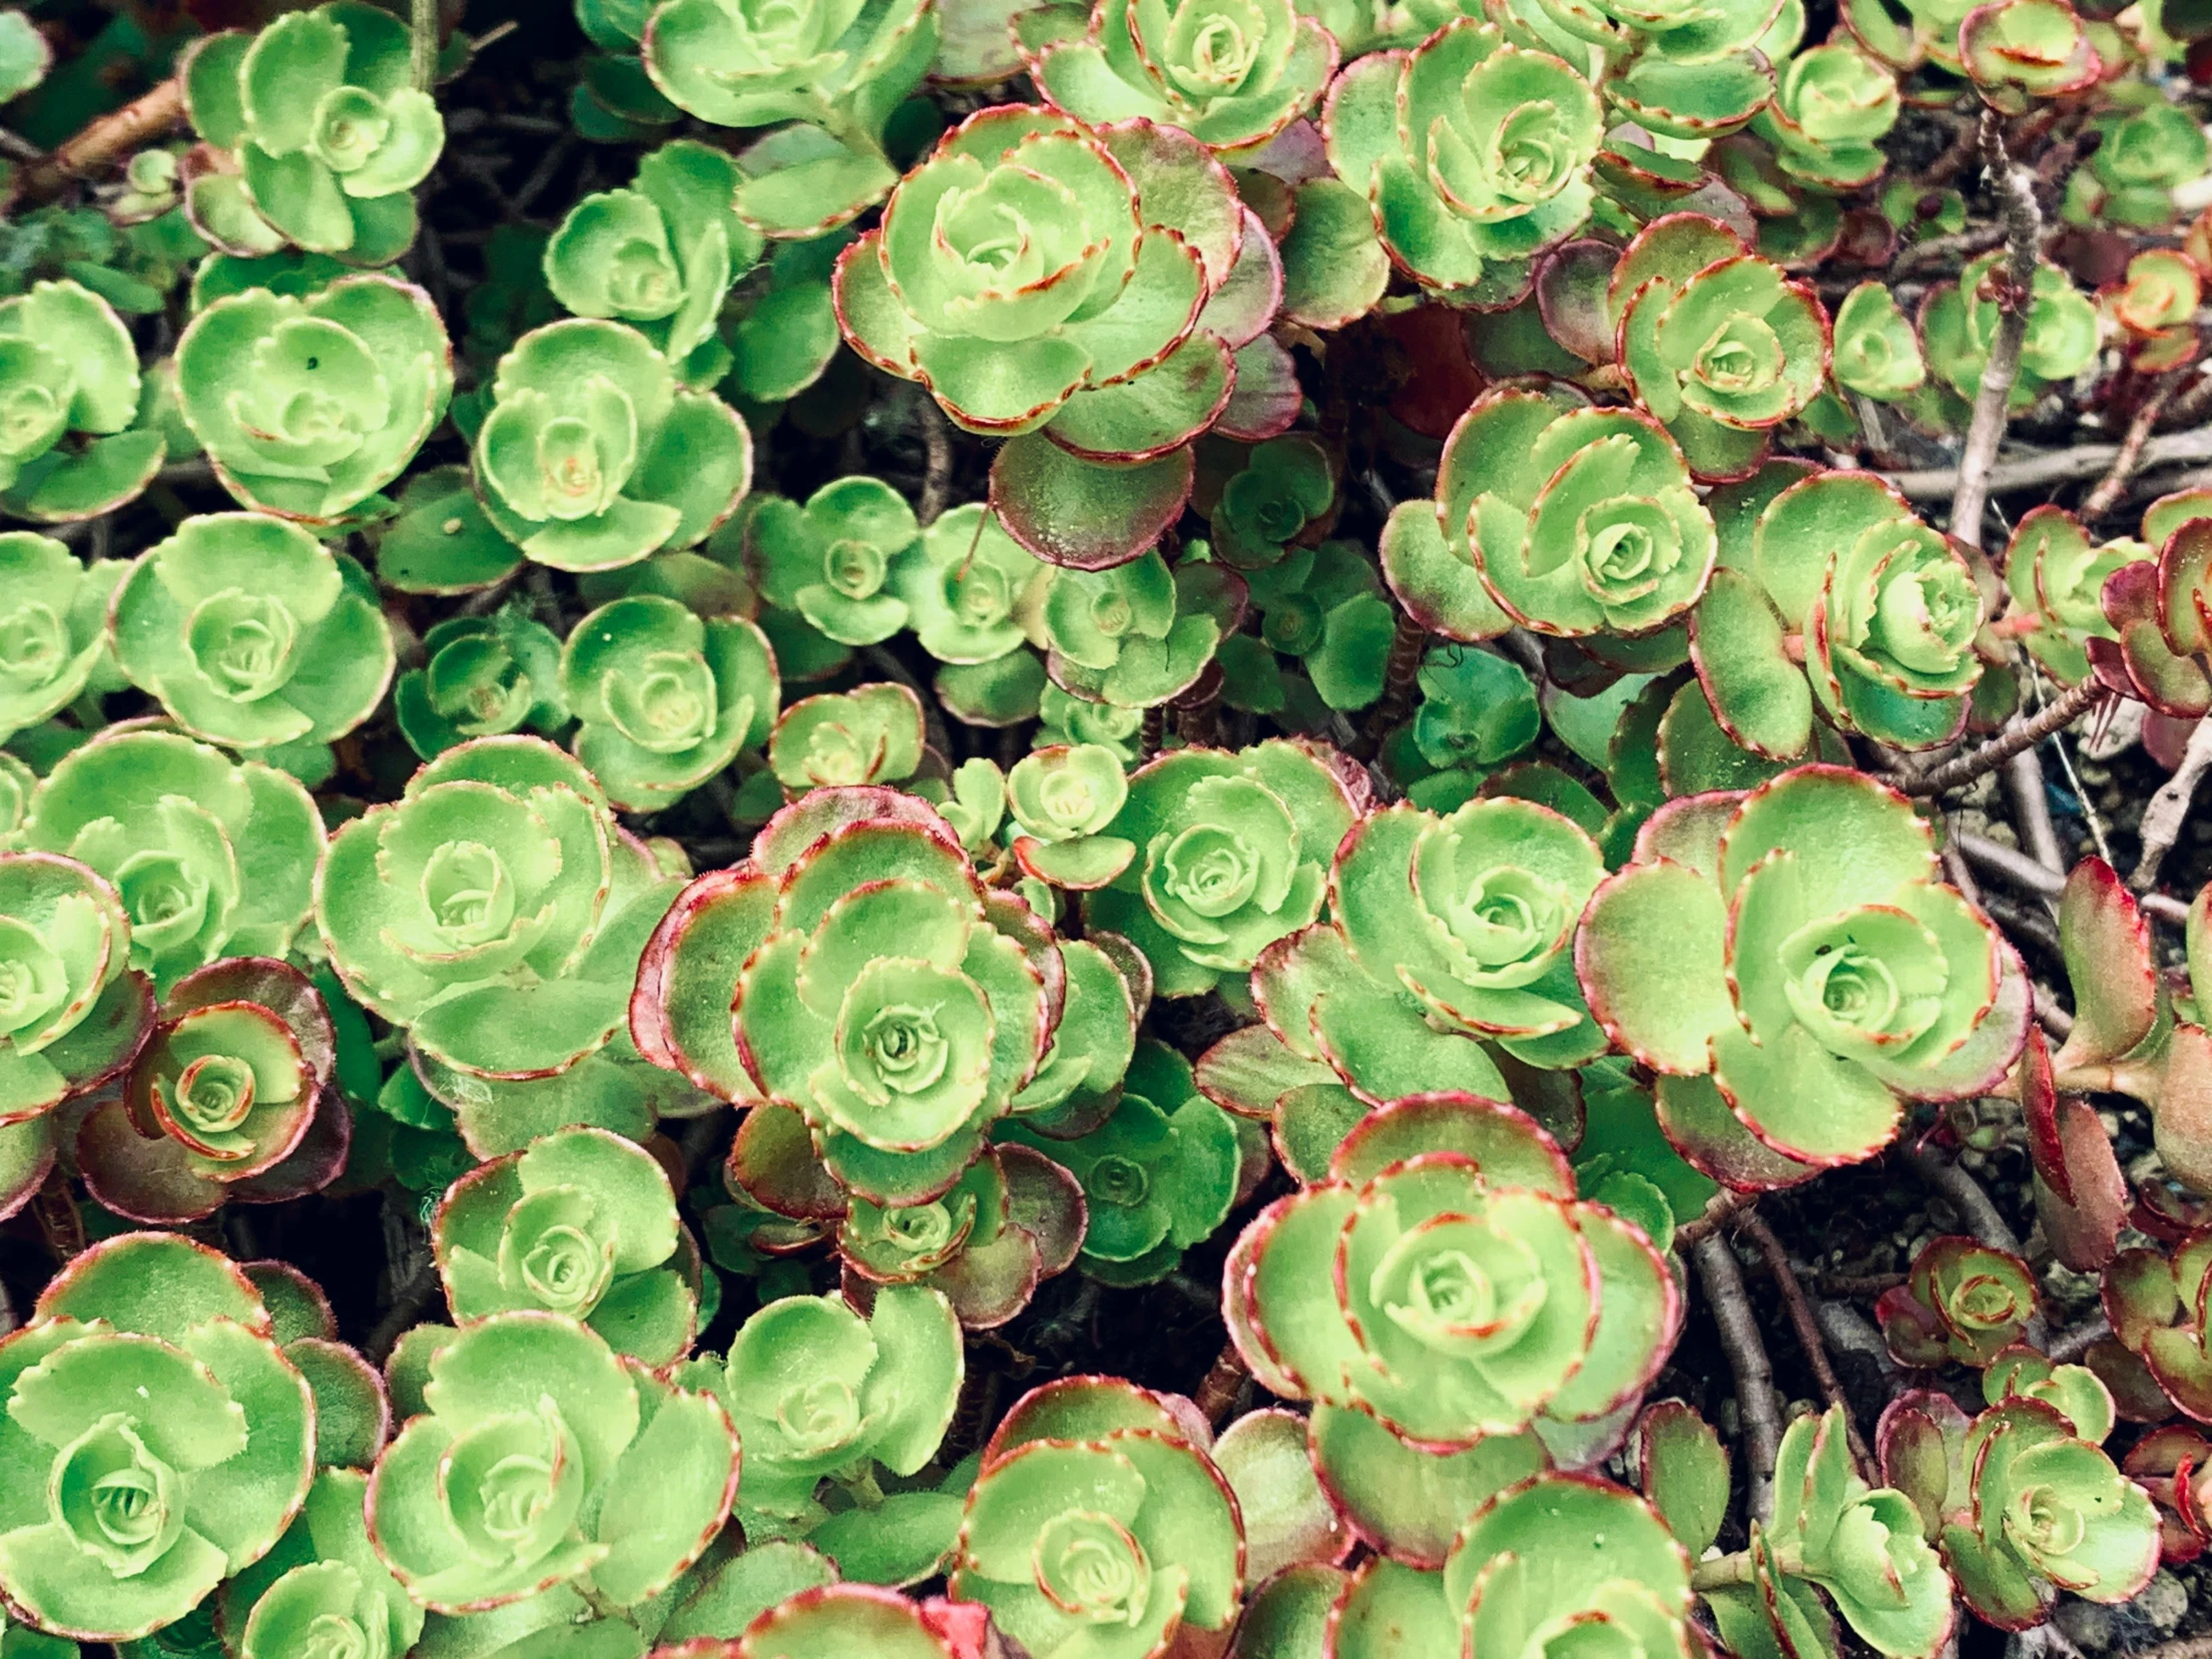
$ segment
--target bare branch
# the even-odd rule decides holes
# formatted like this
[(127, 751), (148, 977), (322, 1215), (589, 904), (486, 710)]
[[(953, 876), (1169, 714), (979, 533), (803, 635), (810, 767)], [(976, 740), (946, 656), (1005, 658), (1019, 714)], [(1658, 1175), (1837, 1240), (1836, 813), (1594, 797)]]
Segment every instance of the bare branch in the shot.
[(2093, 522), (2116, 508), (2139, 465), (2154, 427), (2176, 389), (2177, 377), (2169, 373), (2163, 377), (2132, 418), (2110, 467), (2082, 502), (2078, 514), (2085, 521)]
[(2178, 767), (2145, 808), (2140, 825), (2141, 853), (2130, 878), (2130, 886), (2140, 894), (2155, 886), (2162, 861), (2179, 836), (2205, 772), (2212, 767), (2212, 718), (2198, 723), (2190, 738)]
[(1773, 1516), (1775, 1466), (1781, 1440), (1771, 1364), (1761, 1338), (1740, 1267), (1727, 1240), (1717, 1233), (1704, 1237), (1693, 1249), (1693, 1258), (1735, 1380), (1742, 1432), (1749, 1509), (1763, 1523)]
[(2013, 165), (2003, 146), (2001, 122), (1994, 110), (1983, 110), (1979, 135), (1984, 163), (2000, 201), (2008, 251), (2004, 269), (2006, 288), (1999, 298), (1999, 323), (1979, 382), (1951, 501), (1949, 534), (1978, 549), (1993, 464), (2006, 422), (2009, 400), (2016, 378), (2029, 315), (2029, 295), (2040, 250), (2042, 217), (2033, 195), (2030, 174)]
[(1861, 1476), (1871, 1484), (1880, 1484), (1880, 1472), (1830, 1361), (1822, 1333), (1783, 1245), (1767, 1222), (1756, 1211), (1746, 1210), (1737, 1218), (1736, 1227), (1751, 1240), (1764, 1259), (1791, 1320), (1798, 1342), (1826, 1401), (1842, 1409), (1848, 1444)]
[[(2118, 444), (2085, 444), (2018, 457), (1989, 468), (1987, 494), (2035, 489), (2095, 478), (2106, 472), (2121, 453)], [(2168, 465), (2212, 460), (2212, 428), (2201, 427), (2153, 436), (2143, 445), (2137, 472)], [(1954, 494), (1960, 476), (1958, 467), (1890, 471), (1883, 475), (1911, 501), (1941, 500)]]
[(22, 199), (33, 204), (58, 196), (71, 183), (104, 171), (125, 156), (166, 135), (185, 120), (182, 80), (173, 76), (125, 107), (98, 118), (23, 174)]
[(2112, 693), (2091, 677), (2026, 719), (2013, 722), (1996, 737), (1977, 748), (1915, 777), (1900, 781), (1899, 787), (1908, 795), (1927, 798), (1967, 784), (2011, 761), (2013, 757), (2077, 720)]

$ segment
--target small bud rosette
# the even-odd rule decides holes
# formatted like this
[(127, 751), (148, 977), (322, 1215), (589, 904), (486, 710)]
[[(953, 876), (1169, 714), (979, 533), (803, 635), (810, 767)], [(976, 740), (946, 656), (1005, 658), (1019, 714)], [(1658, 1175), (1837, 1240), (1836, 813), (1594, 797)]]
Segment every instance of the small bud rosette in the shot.
[(451, 351), (437, 307), (423, 290), (382, 276), (345, 276), (301, 297), (258, 287), (214, 300), (194, 318), (177, 345), (181, 416), (203, 446), (226, 488), (245, 506), (311, 522), (335, 521), (400, 475), (446, 412), (453, 385)]
[(137, 350), (130, 334), (107, 300), (71, 279), (34, 282), (28, 291), (0, 300), (0, 506), (14, 516), (49, 522), (77, 520), (103, 514), (140, 494), (163, 462), (166, 446), (158, 429), (132, 429), (142, 396)]
[(1774, 104), (1754, 119), (1754, 129), (1772, 142), (1781, 170), (1817, 188), (1842, 191), (1870, 184), (1880, 176), (1887, 160), (1878, 143), (1896, 125), (1902, 104), (1895, 74), (1853, 43), (1837, 42), (1795, 53), (1779, 76)]
[(1915, 328), (1885, 284), (1869, 280), (1853, 287), (1836, 311), (1833, 321), (1832, 367), (1837, 382), (1845, 388), (1887, 401), (1904, 397), (1927, 383), (1927, 366)]
[(2119, 631), (2106, 619), (2100, 599), (2107, 582), (2122, 566), (2152, 560), (2153, 551), (2140, 542), (2124, 538), (2098, 544), (2078, 518), (2060, 506), (2045, 504), (2028, 510), (2014, 530), (2005, 553), (2004, 574), (2011, 605), (2005, 620), (2029, 655), (2063, 685), (2078, 685), (2093, 672), (2086, 643), (2095, 638), (2119, 643)]
[(323, 999), (306, 974), (270, 958), (230, 957), (190, 973), (170, 989), (158, 1024), (131, 1068), (121, 1101), (105, 1101), (87, 1117), (77, 1139), (78, 1162), (90, 1192), (107, 1207), (144, 1223), (170, 1225), (202, 1219), (228, 1202), (269, 1203), (299, 1197), (327, 1185), (342, 1165), (350, 1139), (350, 1114), (335, 1090), (336, 1035)]
[(1592, 1011), (1619, 1046), (1659, 1074), (1659, 1120), (1687, 1159), (1715, 1178), (1744, 1189), (1790, 1184), (1822, 1169), (1874, 1157), (1895, 1137), (1906, 1100), (1947, 1100), (1981, 1095), (2004, 1078), (2024, 1039), (2028, 1003), (2024, 971), (2012, 949), (1973, 905), (1940, 880), (1930, 829), (1905, 800), (1860, 774), (1818, 765), (1793, 770), (1745, 795), (1703, 795), (1668, 804), (1639, 832), (1633, 862), (1597, 887), (1577, 941), (1577, 968)]
[(2212, 1422), (2212, 1228), (2199, 1228), (2166, 1251), (2138, 1247), (2121, 1252), (2106, 1270), (2101, 1298), (2118, 1342), (2144, 1362), (2152, 1379), (2182, 1412), (2198, 1421)]
[(498, 362), (488, 410), (472, 455), (478, 496), (491, 523), (533, 561), (566, 571), (598, 571), (632, 564), (658, 550), (687, 548), (703, 539), (728, 516), (751, 483), (754, 446), (743, 417), (713, 393), (681, 384), (672, 365), (640, 331), (623, 323), (584, 317), (555, 322), (524, 335)]
[(1190, 1423), (1161, 1397), (1117, 1380), (1079, 1377), (1038, 1388), (1017, 1401), (992, 1438), (969, 1496), (949, 1582), (954, 1598), (987, 1605), (996, 1623), (1037, 1659), (1149, 1659), (1168, 1650), (1180, 1631), (1225, 1632), (1242, 1604), (1245, 1543), (1241, 1514), (1226, 1478), (1191, 1434)]
[(440, 1065), (481, 1078), (523, 1080), (556, 1076), (604, 1046), (623, 1025), (639, 952), (678, 886), (660, 874), (644, 845), (622, 832), (599, 786), (577, 762), (538, 739), (482, 739), (447, 752), (415, 773), (398, 802), (374, 806), (334, 834), (316, 894), (316, 916), (332, 965), (357, 1001), (408, 1032), (415, 1051)]
[(288, 244), (361, 266), (388, 265), (412, 246), (417, 222), (413, 192), (437, 163), (445, 132), (435, 99), (411, 83), (411, 41), (404, 21), (359, 0), (336, 0), (277, 20), (254, 37), (232, 30), (197, 44), (187, 63), (185, 86), (189, 112), (205, 144), (225, 154), (225, 166), (202, 170), (189, 186), (189, 211), (210, 241), (235, 254), (264, 256)]
[(243, 751), (291, 744), (325, 744), (352, 731), (376, 711), (396, 665), (393, 642), (372, 581), (351, 557), (333, 553), (304, 529), (280, 519), (253, 513), (219, 513), (193, 517), (135, 562), (116, 594), (110, 618), (117, 661), (132, 682), (153, 693), (180, 727), (195, 737)]
[[(1253, 1374), (1281, 1395), (1317, 1401), (1310, 1432), (1318, 1469), (1341, 1500), (1382, 1512), (1373, 1530), (1388, 1535), (1390, 1505), (1370, 1469), (1386, 1464), (1417, 1482), (1450, 1469), (1449, 1455), (1480, 1446), (1486, 1459), (1518, 1451), (1526, 1460), (1508, 1479), (1546, 1464), (1536, 1433), (1567, 1433), (1633, 1406), (1672, 1349), (1683, 1316), (1679, 1291), (1644, 1232), (1603, 1207), (1576, 1198), (1572, 1173), (1552, 1139), (1516, 1108), (1470, 1095), (1428, 1095), (1395, 1102), (1367, 1116), (1337, 1150), (1326, 1179), (1266, 1209), (1237, 1244), (1224, 1282), (1228, 1325)], [(1369, 1417), (1388, 1435), (1357, 1432)]]
[(85, 1251), (48, 1285), (29, 1324), (0, 1345), (0, 1589), (42, 1629), (81, 1640), (132, 1641), (186, 1616), (223, 1581), (270, 1551), (302, 1503), (313, 1471), (314, 1405), (307, 1383), (272, 1338), (271, 1313), (246, 1276), (215, 1252), (173, 1234), (125, 1234)]
[(2159, 1519), (2148, 1492), (2121, 1474), (2107, 1454), (2054, 1406), (2033, 1397), (2008, 1397), (1970, 1420), (1949, 1397), (1918, 1389), (1895, 1400), (1882, 1416), (1878, 1443), (1886, 1477), (1910, 1496), (1971, 1612), (2002, 1630), (2022, 1630), (2044, 1622), (2061, 1590), (2107, 1605), (2131, 1599), (2148, 1583), (2159, 1561)]
[(1934, 1368), (1952, 1363), (1985, 1368), (2021, 1337), (2040, 1306), (2033, 1272), (2017, 1257), (1956, 1235), (1933, 1239), (1914, 1259), (1907, 1283), (1884, 1293), (1876, 1310), (1892, 1352), (1902, 1366)]
[(121, 563), (106, 563), (90, 571), (63, 543), (33, 532), (0, 532), (0, 743), (51, 718), (78, 698), (99, 671), (106, 647), (105, 616), (114, 578), (123, 574)]
[(151, 972), (164, 991), (181, 976), (226, 955), (283, 957), (307, 918), (324, 843), (322, 822), (310, 796), (292, 777), (256, 760), (234, 761), (220, 750), (173, 733), (128, 726), (110, 728), (60, 761), (34, 791), (15, 841), (25, 848), (63, 853), (90, 866), (117, 889), (130, 924), (130, 961)]
[[(116, 1076), (129, 1065), (153, 1026), (152, 992), (145, 975), (129, 968), (131, 933), (127, 912), (114, 886), (82, 862), (45, 852), (0, 852), (0, 1127), (26, 1121)], [(20, 1194), (0, 1186), (0, 1210), (10, 1210)]]
[(922, 763), (926, 739), (925, 719), (919, 698), (912, 690), (891, 682), (872, 682), (845, 693), (826, 693), (795, 702), (776, 719), (767, 751), (771, 769), (790, 793), (801, 795), (815, 788), (840, 788), (901, 783), (913, 776)]
[(434, 1219), (431, 1243), (454, 1319), (464, 1326), (500, 1313), (539, 1309), (583, 1322), (618, 1351), (648, 1367), (663, 1367), (682, 1357), (695, 1333), (697, 1288), (684, 1271), (690, 1252), (667, 1175), (655, 1157), (633, 1142), (596, 1128), (571, 1127), (540, 1138), (523, 1151), (481, 1165), (448, 1188)]
[[(921, 532), (910, 505), (888, 485), (871, 476), (857, 475), (831, 481), (801, 504), (780, 496), (756, 497), (746, 521), (746, 555), (766, 599), (801, 616), (840, 645), (863, 646), (886, 641), (909, 624), (910, 610), (889, 582), (894, 560), (912, 546)], [(972, 529), (977, 513), (967, 510), (961, 520)]]
[(1423, 286), (1511, 299), (1526, 285), (1529, 261), (1574, 233), (1588, 219), (1594, 195), (1589, 173), (1604, 129), (1599, 98), (1586, 79), (1557, 56), (1508, 43), (1496, 24), (1457, 16), (1411, 50), (1369, 53), (1345, 69), (1330, 90), (1324, 123), (1330, 160), (1341, 179), (1368, 199), (1382, 243), (1397, 266)]
[(1237, 753), (1195, 747), (1161, 757), (1130, 776), (1123, 804), (1101, 831), (1138, 849), (1125, 869), (1084, 898), (1087, 923), (1131, 939), (1150, 961), (1161, 996), (1204, 995), (1225, 977), (1245, 975), (1266, 947), (1317, 919), (1327, 891), (1329, 859), (1367, 802), (1366, 780), (1333, 750), (1295, 741), (1272, 740)]
[(351, 1468), (325, 1468), (317, 1474), (298, 1516), (268, 1555), (225, 1583), (219, 1615), (223, 1628), (234, 1632), (238, 1659), (401, 1659), (421, 1636), (426, 1618), (377, 1557), (368, 1538), (364, 1510), (367, 1474)]
[(713, 1394), (676, 1386), (624, 1362), (596, 1332), (548, 1313), (505, 1313), (463, 1330), (429, 1359), (422, 1413), (412, 1418), (376, 1461), (365, 1501), (374, 1548), (417, 1604), (449, 1615), (497, 1608), (563, 1585), (614, 1609), (633, 1607), (666, 1588), (705, 1551), (727, 1519), (739, 1478), (739, 1444), (729, 1413)]
[[(1933, 378), (1966, 404), (1975, 398), (2003, 315), (1997, 290), (2005, 280), (2000, 250), (1969, 261), (1955, 283), (1944, 283), (1931, 289), (1921, 306), (1919, 324)], [(2098, 327), (2096, 306), (2057, 266), (2040, 262), (2031, 279), (2026, 332), (2020, 350), (2019, 370), (2007, 406), (2015, 415), (2027, 409), (2055, 383), (2069, 380), (2096, 355)]]
[(559, 692), (561, 640), (542, 624), (510, 605), (488, 617), (452, 616), (432, 625), (423, 636), (427, 664), (400, 674), (394, 687), (393, 710), (399, 729), (419, 758), (426, 761), (471, 739), (506, 735), (527, 724), (542, 733), (552, 733), (567, 723), (568, 714)]

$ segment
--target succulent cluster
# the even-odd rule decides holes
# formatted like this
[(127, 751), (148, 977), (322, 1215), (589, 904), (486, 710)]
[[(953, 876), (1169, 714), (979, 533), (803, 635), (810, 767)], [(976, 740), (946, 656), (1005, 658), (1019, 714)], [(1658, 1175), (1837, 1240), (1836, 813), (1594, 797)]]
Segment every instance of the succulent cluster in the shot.
[[(456, 2), (124, 8), (58, 0), (0, 21), (0, 1657), (5, 1659), (1936, 1659), (1961, 1616), (2026, 1631), (2068, 1596), (2119, 1604), (2212, 1545), (2212, 888), (2186, 821), (2212, 728), (2212, 496), (2170, 470), (2199, 461), (2212, 205), (2204, 8), (1848, 0), (1814, 27), (1794, 0), (579, 0), (516, 31)], [(1807, 1282), (1828, 1302), (1864, 1297), (1895, 1384), (1879, 1417), (1828, 1366)], [(2145, 765), (2172, 776), (2141, 814), (2110, 810)]]

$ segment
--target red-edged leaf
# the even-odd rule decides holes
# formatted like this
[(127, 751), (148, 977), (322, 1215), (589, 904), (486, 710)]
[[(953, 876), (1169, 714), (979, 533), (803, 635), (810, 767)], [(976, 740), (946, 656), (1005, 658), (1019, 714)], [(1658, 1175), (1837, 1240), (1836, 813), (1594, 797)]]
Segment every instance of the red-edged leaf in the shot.
[(2075, 999), (2075, 1025), (2052, 1062), (2057, 1071), (2109, 1062), (2130, 1051), (2148, 1035), (2157, 1019), (2157, 977), (2147, 924), (2137, 904), (2110, 864), (2094, 856), (2077, 862), (2061, 895), (2058, 920), (2061, 950)]

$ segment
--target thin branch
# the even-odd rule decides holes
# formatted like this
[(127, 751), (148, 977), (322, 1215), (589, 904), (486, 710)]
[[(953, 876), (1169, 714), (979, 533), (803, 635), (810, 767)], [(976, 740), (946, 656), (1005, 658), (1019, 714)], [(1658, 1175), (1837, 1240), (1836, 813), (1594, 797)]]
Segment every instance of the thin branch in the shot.
[(1674, 1248), (1681, 1252), (1688, 1252), (1728, 1224), (1742, 1210), (1756, 1202), (1757, 1194), (1724, 1190), (1709, 1201), (1701, 1216), (1677, 1227), (1674, 1238)]
[[(2051, 871), (2015, 849), (1968, 831), (1959, 831), (1952, 837), (1965, 856), (1977, 865), (2008, 880), (2023, 889), (2047, 896), (2056, 896), (2064, 889), (2065, 876)], [(2189, 906), (2183, 901), (2163, 893), (2152, 892), (2139, 895), (2137, 902), (2144, 912), (2177, 926), (2186, 924)]]
[(440, 46), (441, 26), (439, 0), (411, 0), (410, 63), (413, 86), (417, 91), (428, 92), (434, 87)]
[(2135, 471), (2141, 465), (2143, 453), (2154, 428), (2176, 390), (2178, 376), (2167, 373), (2138, 409), (2126, 430), (2110, 467), (2081, 503), (2078, 516), (2091, 523), (2112, 511), (2120, 502)]
[(2012, 757), (2076, 721), (2111, 693), (2092, 676), (2031, 716), (2011, 723), (1997, 737), (1921, 775), (1900, 781), (1899, 788), (1912, 797), (1930, 797), (1969, 783), (2011, 761)]
[(1914, 1146), (1907, 1151), (1907, 1160), (1924, 1183), (1955, 1209), (1968, 1232), (1985, 1247), (2017, 1256), (2021, 1241), (1974, 1178), (1952, 1160), (1926, 1146)]
[(2039, 863), (2052, 870), (2062, 872), (2067, 865), (2052, 821), (2043, 772), (2034, 746), (2016, 752), (2006, 764), (2001, 779), (2022, 844)]
[(2212, 1659), (2212, 1635), (2208, 1635), (2171, 1641), (2151, 1648), (2134, 1650), (2120, 1655), (2118, 1659)]
[(1208, 1421), (1218, 1426), (1228, 1417), (1250, 1376), (1234, 1341), (1226, 1343), (1192, 1397)]
[(96, 119), (23, 174), (22, 199), (31, 204), (56, 197), (71, 183), (107, 169), (123, 157), (166, 135), (186, 119), (182, 79), (173, 76), (126, 106)]
[(2141, 853), (2130, 878), (2130, 886), (2140, 895), (2155, 886), (2162, 862), (2181, 832), (2206, 770), (2212, 767), (2212, 717), (2200, 721), (2191, 735), (2178, 767), (2147, 804), (2140, 823)]
[(1739, 1231), (1751, 1239), (1765, 1261), (1793, 1325), (1801, 1349), (1827, 1403), (1842, 1409), (1848, 1444), (1860, 1474), (1871, 1484), (1880, 1484), (1880, 1471), (1862, 1433), (1828, 1356), (1825, 1341), (1793, 1267), (1782, 1244), (1770, 1225), (1755, 1211), (1742, 1211), (1736, 1224)]
[(1978, 549), (1991, 472), (2004, 429), (2028, 322), (2030, 289), (2040, 251), (2042, 218), (2032, 192), (2030, 175), (2013, 165), (2003, 146), (2001, 120), (1992, 109), (1982, 113), (1979, 140), (1991, 183), (2001, 202), (2008, 251), (1996, 332), (1979, 382), (1951, 501), (1949, 534)]
[(2112, 1335), (2111, 1326), (2104, 1315), (2099, 1314), (2079, 1327), (2061, 1334), (2052, 1340), (2045, 1351), (2050, 1359), (2061, 1364), (2078, 1362), (2090, 1347)]
[[(1988, 494), (2035, 489), (2096, 478), (2107, 471), (2121, 450), (2116, 443), (2085, 444), (2027, 455), (1991, 466), (1987, 479)], [(2212, 428), (2201, 427), (2153, 436), (2142, 448), (2138, 473), (2167, 465), (2212, 461)], [(1883, 475), (1911, 501), (1940, 500), (1954, 495), (1959, 477), (1958, 467), (1890, 471)]]
[(917, 520), (926, 528), (944, 512), (949, 498), (954, 457), (947, 421), (932, 395), (924, 388), (916, 387), (914, 396), (915, 420), (925, 457), (924, 477), (916, 512)]
[(1748, 1502), (1752, 1515), (1763, 1522), (1773, 1517), (1774, 1471), (1781, 1441), (1772, 1371), (1747, 1294), (1742, 1271), (1727, 1240), (1715, 1233), (1700, 1240), (1692, 1251), (1700, 1280), (1734, 1376), (1743, 1440)]

